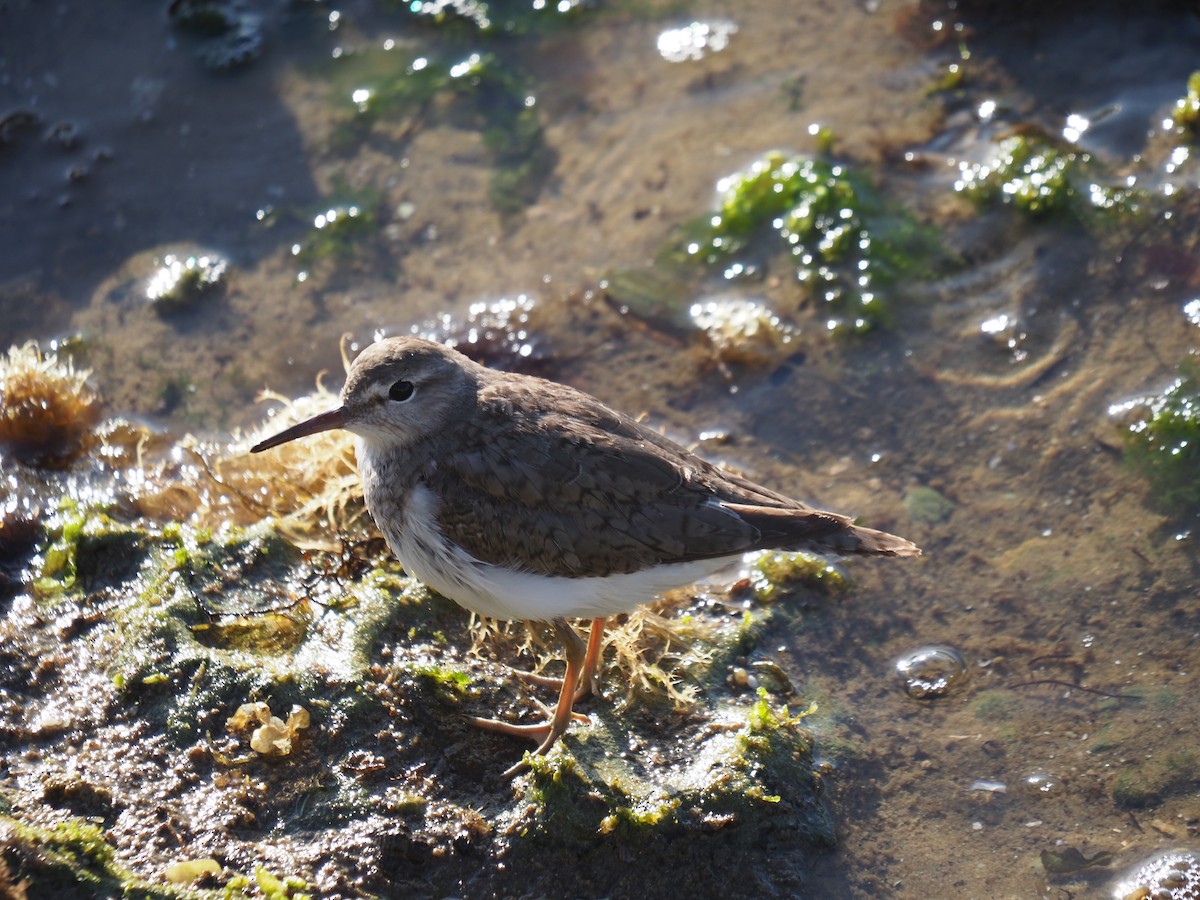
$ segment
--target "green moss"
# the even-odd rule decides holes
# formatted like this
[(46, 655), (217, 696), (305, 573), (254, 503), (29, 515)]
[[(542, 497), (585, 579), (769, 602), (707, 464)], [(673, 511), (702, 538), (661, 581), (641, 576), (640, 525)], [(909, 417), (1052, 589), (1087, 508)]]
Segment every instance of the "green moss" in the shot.
[(25, 881), (25, 894), (32, 897), (82, 896), (140, 898), (171, 898), (179, 895), (174, 891), (142, 881), (118, 863), (113, 846), (108, 842), (101, 827), (85, 819), (72, 817), (56, 823), (49, 828), (35, 827), (7, 814), (0, 814), (0, 826), (27, 849), (22, 855), (27, 862), (14, 873), (16, 881)]
[(1189, 140), (1194, 140), (1200, 130), (1200, 71), (1196, 71), (1189, 76), (1186, 87), (1186, 95), (1177, 101), (1172, 113), (1172, 121), (1184, 131)]
[(471, 677), (466, 671), (448, 668), (431, 663), (424, 663), (412, 667), (411, 671), (416, 677), (428, 680), (440, 688), (448, 688), (453, 694), (464, 695), (471, 685)]
[(899, 275), (925, 268), (936, 246), (932, 231), (920, 227), (909, 213), (883, 201), (866, 178), (843, 165), (825, 160), (773, 152), (717, 184), (721, 197), (715, 214), (685, 227), (681, 245), (672, 255), (710, 265), (722, 264), (743, 251), (768, 225), (782, 240), (798, 279), (822, 305), (826, 327), (832, 334), (863, 333), (890, 321), (886, 289)]
[(767, 603), (773, 602), (797, 586), (818, 588), (831, 593), (842, 592), (850, 586), (846, 572), (818, 555), (800, 552), (771, 551), (758, 556), (751, 565), (749, 575), (755, 597), (758, 601)]
[(1180, 366), (1177, 378), (1161, 393), (1125, 404), (1113, 411), (1140, 409), (1142, 414), (1125, 429), (1125, 457), (1129, 465), (1149, 480), (1156, 504), (1173, 514), (1200, 509), (1200, 362), (1191, 357)]
[(663, 748), (665, 752), (682, 752), (679, 761), (647, 779), (644, 769), (621, 748), (630, 746), (627, 720), (610, 721), (605, 713), (592, 728), (576, 731), (544, 757), (527, 757), (531, 772), (517, 783), (531, 805), (519, 832), (530, 853), (547, 840), (557, 846), (588, 848), (588, 852), (622, 852), (619, 848), (632, 844), (643, 848), (673, 846), (683, 834), (696, 842), (724, 832), (724, 837), (709, 845), (712, 852), (735, 852), (738, 845), (785, 839), (793, 851), (801, 846), (823, 846), (832, 840), (831, 820), (819, 798), (819, 783), (812, 767), (812, 740), (799, 723), (813, 708), (799, 715), (772, 705), (764, 689), (750, 707), (724, 709), (722, 719), (744, 718), (741, 729), (712, 731), (685, 740), (687, 750)]

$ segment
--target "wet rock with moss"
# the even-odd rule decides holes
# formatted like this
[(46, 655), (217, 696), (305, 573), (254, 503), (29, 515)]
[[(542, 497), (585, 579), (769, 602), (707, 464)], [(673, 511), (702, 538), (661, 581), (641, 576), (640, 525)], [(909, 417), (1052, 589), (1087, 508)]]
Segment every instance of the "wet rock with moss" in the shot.
[[(176, 444), (130, 424), (103, 423), (70, 466), (38, 473), (39, 530), (0, 623), (0, 644), (6, 648), (0, 690), (24, 700), (0, 706), (0, 726), (11, 747), (37, 747), (37, 764), (15, 767), (1, 789), (0, 836), (14, 877), (32, 896), (83, 891), (169, 897), (191, 890), (336, 897), (460, 892), (486, 878), (490, 889), (578, 894), (623, 892), (651, 885), (700, 891), (723, 872), (757, 858), (749, 878), (764, 892), (795, 891), (835, 837), (802, 717), (813, 710), (803, 699), (788, 698), (802, 716), (784, 706), (788, 679), (762, 677), (757, 693), (727, 678), (731, 668), (770, 665), (755, 641), (779, 604), (732, 612), (683, 590), (629, 617), (610, 632), (603, 683), (607, 696), (581, 705), (592, 725), (576, 724), (554, 751), (512, 782), (499, 775), (528, 748), (469, 726), (468, 715), (521, 719), (536, 712), (533, 695), (512, 668), (539, 668), (554, 652), (539, 629), (478, 622), (402, 573), (364, 516), (348, 436), (333, 434), (268, 457), (246, 455), (252, 436), (227, 447), (189, 439)], [(811, 580), (841, 582), (833, 569), (776, 556), (759, 567), (755, 590), (777, 601)], [(100, 472), (111, 486), (102, 496), (68, 498), (82, 469)], [(330, 402), (320, 390), (284, 407), (264, 431)], [(632, 852), (643, 862), (636, 873), (621, 863)]]

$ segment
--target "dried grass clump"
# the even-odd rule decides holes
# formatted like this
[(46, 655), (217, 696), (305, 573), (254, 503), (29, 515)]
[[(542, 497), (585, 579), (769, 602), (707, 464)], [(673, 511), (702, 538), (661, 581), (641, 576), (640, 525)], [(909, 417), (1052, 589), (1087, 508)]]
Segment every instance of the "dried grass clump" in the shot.
[[(679, 599), (670, 595), (648, 606), (641, 607), (618, 621), (609, 619), (599, 674), (603, 682), (605, 673), (614, 669), (621, 676), (609, 683), (622, 685), (625, 703), (640, 697), (649, 698), (662, 697), (670, 700), (676, 709), (687, 709), (694, 703), (697, 690), (694, 685), (683, 684), (679, 671), (684, 665), (705, 664), (710, 660), (710, 653), (702, 648), (698, 629), (663, 615), (679, 606)], [(562, 659), (562, 648), (551, 638), (548, 630), (536, 623), (518, 623), (471, 615), (472, 653), (504, 658), (527, 657), (534, 660), (532, 670), (539, 674), (549, 663)], [(585, 642), (589, 623), (579, 623), (576, 627)]]
[(606, 649), (610, 648), (615, 666), (626, 679), (626, 703), (638, 696), (665, 696), (678, 709), (688, 709), (695, 701), (697, 690), (696, 685), (683, 683), (679, 671), (685, 665), (709, 663), (712, 654), (698, 645), (698, 628), (664, 617), (660, 611), (672, 601), (665, 600), (653, 605), (636, 609), (620, 626), (610, 631)]
[(777, 365), (796, 349), (794, 341), (798, 333), (761, 301), (730, 297), (718, 297), (694, 303), (688, 312), (693, 323), (706, 337), (711, 347), (714, 358), (723, 369), (729, 364), (765, 368)]
[(94, 439), (93, 430), (99, 420), (99, 398), (88, 386), (89, 370), (76, 370), (69, 356), (61, 360), (55, 352), (43, 353), (35, 342), (30, 341), (22, 346), (13, 346), (0, 361), (0, 451), (31, 465), (52, 467), (64, 465), (85, 449)]
[(273, 448), (270, 452), (250, 455), (247, 449), (264, 438), (338, 405), (338, 398), (318, 382), (315, 392), (295, 400), (267, 391), (259, 399), (283, 403), (277, 413), (243, 440), (236, 440), (230, 452), (217, 463), (217, 473), (264, 516), (278, 517), (280, 530), (288, 540), (304, 549), (317, 549), (333, 552), (340, 548), (339, 536), (367, 528), (362, 490), (356, 466), (353, 435), (340, 429), (323, 432)]
[(355, 462), (353, 436), (343, 430), (328, 431), (283, 445), (267, 453), (251, 454), (248, 449), (263, 438), (337, 405), (338, 398), (318, 382), (315, 392), (293, 400), (267, 391), (259, 399), (282, 403), (276, 414), (247, 435), (236, 431), (230, 444), (218, 444), (185, 437), (152, 467), (143, 467), (146, 489), (136, 498), (138, 513), (153, 519), (185, 521), (196, 527), (215, 530), (226, 525), (250, 525), (265, 519), (276, 519), (278, 532), (300, 549), (339, 552), (345, 536), (370, 528)]

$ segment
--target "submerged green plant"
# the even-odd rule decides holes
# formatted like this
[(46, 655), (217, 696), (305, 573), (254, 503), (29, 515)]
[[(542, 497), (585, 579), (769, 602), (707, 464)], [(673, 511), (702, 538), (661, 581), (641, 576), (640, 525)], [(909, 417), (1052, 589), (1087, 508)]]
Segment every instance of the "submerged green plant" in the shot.
[[(362, 140), (374, 129), (405, 120), (411, 125), (421, 116), (466, 114), (480, 131), (494, 167), (490, 191), (493, 207), (505, 214), (516, 213), (533, 201), (552, 168), (553, 154), (545, 142), (533, 94), (527, 78), (490, 52), (474, 52), (457, 61), (448, 62), (391, 49), (366, 51), (346, 57), (339, 80), (355, 111), (343, 131), (342, 140)], [(433, 104), (435, 99), (459, 102)]]
[(955, 190), (982, 204), (999, 203), (1009, 204), (1031, 217), (1048, 217), (1062, 214), (1083, 220), (1094, 210), (1136, 211), (1139, 205), (1136, 191), (1105, 184), (1105, 173), (1099, 172), (1090, 154), (1055, 145), (1050, 139), (1038, 134), (1021, 134), (1000, 141), (992, 158), (980, 163), (960, 162)]
[(368, 238), (375, 230), (376, 218), (373, 210), (374, 198), (365, 198), (361, 201), (355, 200), (331, 204), (312, 217), (312, 228), (306, 237), (292, 246), (292, 254), (300, 263), (310, 264), (326, 258), (347, 258), (362, 253), (362, 241)]
[(1139, 410), (1138, 417), (1127, 425), (1125, 433), (1125, 456), (1131, 466), (1149, 479), (1157, 504), (1175, 513), (1200, 509), (1200, 362), (1191, 357), (1180, 366), (1177, 378), (1158, 395), (1140, 398), (1112, 408), (1109, 413), (1118, 414)]
[(955, 189), (981, 202), (1002, 201), (1032, 215), (1043, 215), (1066, 209), (1076, 194), (1070, 174), (1082, 155), (1063, 151), (1038, 138), (1016, 135), (1001, 142), (993, 158), (981, 164), (961, 163), (959, 180), (955, 184)]
[(741, 251), (768, 224), (784, 241), (799, 280), (825, 305), (827, 329), (833, 333), (863, 333), (887, 322), (890, 317), (883, 291), (901, 273), (920, 265), (934, 247), (932, 239), (907, 212), (885, 204), (865, 178), (842, 165), (820, 159), (771, 152), (743, 171), (723, 179), (718, 185), (721, 198), (715, 214), (686, 228), (682, 256), (711, 265), (725, 262)]
[(1187, 82), (1186, 95), (1178, 100), (1172, 112), (1172, 119), (1177, 126), (1181, 128), (1190, 139), (1194, 140), (1200, 132), (1200, 70), (1191, 74)]

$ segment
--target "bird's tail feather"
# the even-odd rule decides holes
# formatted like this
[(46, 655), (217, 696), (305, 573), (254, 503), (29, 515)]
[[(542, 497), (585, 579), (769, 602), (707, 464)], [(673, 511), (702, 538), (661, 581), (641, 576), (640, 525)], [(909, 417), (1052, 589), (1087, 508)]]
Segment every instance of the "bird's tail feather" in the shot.
[(915, 544), (908, 540), (893, 534), (860, 526), (854, 526), (843, 533), (851, 546), (847, 546), (843, 552), (865, 555), (874, 555), (896, 557), (913, 557), (920, 556), (922, 552)]

